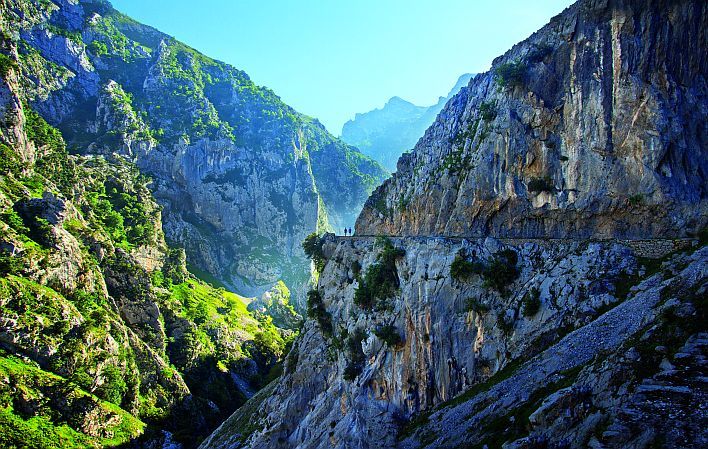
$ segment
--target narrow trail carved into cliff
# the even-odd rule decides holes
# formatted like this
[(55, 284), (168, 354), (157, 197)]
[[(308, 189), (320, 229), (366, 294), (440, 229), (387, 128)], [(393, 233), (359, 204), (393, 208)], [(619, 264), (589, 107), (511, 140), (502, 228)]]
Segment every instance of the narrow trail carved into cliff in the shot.
[(611, 243), (619, 244), (631, 248), (637, 257), (662, 258), (673, 252), (694, 247), (698, 244), (698, 239), (686, 238), (619, 239), (613, 238), (576, 239), (532, 238), (498, 238), (490, 236), (460, 236), (430, 235), (426, 236), (416, 235), (367, 235), (339, 236), (330, 234), (326, 237), (338, 243), (344, 242), (367, 241), (382, 237), (398, 240), (404, 243), (408, 241), (418, 242), (433, 241), (442, 241), (460, 243), (467, 241), (482, 241), (491, 238), (509, 246), (520, 246), (526, 244), (535, 244), (541, 246), (545, 246), (572, 243), (602, 243), (606, 244)]

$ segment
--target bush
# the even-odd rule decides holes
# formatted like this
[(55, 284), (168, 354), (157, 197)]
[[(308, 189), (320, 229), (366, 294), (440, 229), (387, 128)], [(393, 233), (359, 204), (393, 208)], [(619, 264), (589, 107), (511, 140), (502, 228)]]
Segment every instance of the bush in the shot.
[(124, 396), (128, 389), (123, 374), (120, 369), (112, 365), (107, 365), (101, 373), (104, 378), (104, 383), (100, 386), (96, 392), (97, 396), (110, 402), (120, 406)]
[(481, 275), (484, 271), (484, 267), (481, 263), (468, 261), (462, 254), (458, 254), (451, 265), (450, 272), (452, 278), (459, 281), (467, 278), (474, 274)]
[(630, 205), (633, 206), (638, 206), (644, 203), (644, 198), (642, 194), (636, 194), (631, 196), (628, 199)]
[(56, 243), (54, 235), (52, 232), (52, 224), (44, 218), (35, 216), (33, 222), (30, 222), (30, 230), (29, 235), (31, 239), (43, 246), (48, 247), (52, 246)]
[(373, 333), (380, 339), (385, 342), (388, 346), (395, 347), (400, 345), (403, 341), (403, 339), (395, 326), (391, 325), (384, 325), (376, 328)]
[(481, 303), (478, 299), (474, 298), (468, 298), (466, 302), (466, 311), (473, 311), (482, 314), (489, 312), (490, 308), (488, 305)]
[(550, 177), (546, 176), (547, 177), (538, 177), (532, 178), (529, 182), (527, 187), (529, 191), (534, 193), (547, 192), (553, 192), (555, 189), (552, 181)]
[(514, 322), (513, 318), (507, 317), (504, 312), (497, 313), (497, 322), (498, 326), (504, 335), (508, 335), (511, 334), (514, 328)]
[(369, 310), (374, 308), (378, 300), (384, 300), (394, 295), (399, 287), (400, 283), (395, 263), (397, 259), (405, 255), (405, 251), (394, 247), (390, 240), (385, 238), (381, 240), (377, 239), (377, 244), (383, 247), (377, 258), (377, 262), (368, 267), (364, 276), (360, 281), (354, 296), (354, 303), (363, 309)]
[(13, 256), (3, 251), (0, 251), (0, 275), (19, 275), (24, 268), (24, 264), (22, 259), (17, 256)]
[(10, 57), (4, 54), (0, 54), (0, 76), (6, 79), (11, 69), (17, 69), (17, 63)]
[(29, 229), (25, 225), (23, 220), (17, 212), (13, 209), (10, 209), (0, 215), (0, 219), (4, 222), (11, 228), (21, 235), (26, 235), (29, 233)]
[(99, 57), (107, 54), (108, 53), (108, 49), (107, 45), (103, 42), (97, 40), (93, 40), (89, 46), (90, 51), (95, 55)]
[(357, 376), (361, 373), (362, 367), (353, 363), (349, 363), (344, 369), (343, 376), (344, 380), (351, 382), (351, 381), (355, 380)]
[(25, 129), (28, 139), (33, 142), (39, 147), (46, 147), (53, 152), (63, 152), (65, 149), (65, 144), (60, 132), (55, 128), (50, 125), (34, 110), (26, 106), (23, 107), (26, 120), (25, 125)]
[(90, 316), (91, 312), (103, 306), (107, 306), (105, 299), (95, 293), (90, 293), (83, 290), (77, 290), (67, 299), (70, 299), (81, 313), (86, 316)]
[(69, 197), (73, 196), (73, 192), (76, 186), (82, 183), (79, 179), (79, 171), (73, 159), (69, 157), (67, 150), (63, 149), (46, 153), (35, 163), (35, 171), (46, 178), (52, 180), (63, 194)]
[(450, 268), (450, 272), (453, 279), (460, 281), (467, 278), (473, 274), (481, 275), (484, 281), (485, 286), (493, 288), (501, 293), (505, 292), (507, 286), (513, 282), (518, 277), (519, 273), (516, 267), (518, 260), (517, 253), (510, 249), (506, 249), (495, 254), (487, 265), (480, 262), (471, 262), (466, 259), (463, 252), (458, 253)]
[(18, 156), (17, 152), (10, 147), (6, 145), (0, 143), (0, 175), (7, 176), (8, 173), (12, 173), (16, 175), (19, 175), (23, 167), (23, 165)]
[(168, 257), (163, 266), (163, 273), (166, 286), (170, 288), (170, 284), (180, 284), (186, 281), (188, 277), (188, 273), (186, 267), (186, 251), (182, 248), (171, 248), (168, 253)]
[(320, 272), (323, 270), (326, 263), (322, 249), (323, 241), (315, 231), (306, 237), (302, 244), (303, 249), (306, 255), (314, 262), (316, 270)]
[(332, 336), (333, 328), (330, 314), (326, 311), (319, 291), (315, 290), (310, 290), (307, 295), (307, 316), (316, 320), (324, 336), (328, 338)]
[(262, 359), (275, 362), (282, 357), (285, 347), (285, 343), (279, 333), (275, 329), (274, 327), (266, 327), (262, 332), (257, 332), (254, 336), (253, 344), (255, 349)]
[(351, 268), (355, 277), (358, 278), (360, 275), (362, 267), (360, 262), (356, 260), (353, 262), (352, 263)]
[(105, 189), (108, 194), (108, 199), (113, 209), (122, 216), (125, 230), (125, 237), (130, 244), (139, 245), (144, 245), (150, 243), (154, 236), (154, 227), (151, 215), (146, 202), (138, 193), (133, 193), (125, 191), (122, 185), (112, 182), (106, 184)]
[(506, 249), (496, 253), (491, 262), (483, 274), (485, 285), (494, 289), (501, 293), (505, 292), (507, 287), (518, 278), (519, 272), (516, 266), (518, 259), (517, 253), (510, 249)]
[(114, 182), (107, 182), (104, 186), (100, 186), (97, 190), (86, 194), (87, 203), (83, 208), (84, 213), (91, 213), (118, 246), (129, 249), (131, 245), (145, 245), (154, 240), (155, 230), (151, 213), (144, 198), (137, 193), (126, 192), (123, 187)]
[(497, 104), (496, 100), (488, 102), (482, 102), (479, 107), (480, 116), (483, 120), (487, 122), (491, 121), (495, 119), (497, 115), (497, 110), (496, 106)]
[(526, 64), (520, 60), (516, 60), (514, 61), (501, 64), (495, 68), (495, 75), (497, 84), (502, 88), (523, 86), (525, 81), (527, 68)]
[(531, 317), (537, 314), (541, 307), (540, 292), (539, 288), (532, 288), (529, 293), (526, 294), (523, 301), (523, 314), (527, 317)]
[(289, 373), (295, 370), (297, 366), (299, 358), (299, 352), (298, 347), (294, 346), (289, 351), (285, 361), (285, 368)]
[(349, 362), (343, 373), (344, 380), (353, 381), (363, 369), (365, 358), (361, 344), (366, 337), (366, 333), (361, 329), (356, 329), (346, 340), (346, 346), (349, 358)]

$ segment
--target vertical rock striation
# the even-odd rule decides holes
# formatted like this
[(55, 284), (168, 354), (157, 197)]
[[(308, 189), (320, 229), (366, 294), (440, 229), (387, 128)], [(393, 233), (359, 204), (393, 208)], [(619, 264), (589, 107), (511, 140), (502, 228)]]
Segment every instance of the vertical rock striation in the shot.
[[(577, 440), (572, 447), (582, 447), (588, 435), (608, 422), (633, 423), (622, 440), (602, 439), (610, 447), (630, 447), (642, 439), (639, 417), (622, 417), (622, 407), (634, 407), (631, 390), (640, 383), (651, 384), (652, 369), (637, 365), (638, 356), (619, 367), (612, 364), (634, 345), (634, 338), (646, 339), (665, 331), (667, 310), (690, 314), (675, 344), (684, 344), (700, 326), (701, 313), (694, 315), (708, 279), (706, 248), (668, 259), (658, 273), (647, 260), (635, 258), (631, 249), (618, 243), (566, 241), (509, 245), (492, 238), (472, 240), (441, 238), (406, 237), (390, 239), (394, 246), (406, 252), (395, 264), (400, 281), (399, 291), (367, 311), (356, 304), (357, 291), (381, 250), (373, 238), (329, 240), (322, 249), (328, 260), (317, 287), (333, 327), (330, 333), (314, 320), (307, 321), (301, 335), (287, 359), (285, 375), (269, 387), (269, 395), (260, 396), (239, 410), (202, 444), (202, 448), (375, 448), (461, 447), (465, 444), (519, 439), (517, 447), (526, 447), (523, 439), (548, 433), (557, 442), (569, 436)], [(567, 394), (589, 388), (588, 400), (595, 400), (592, 419), (583, 421), (590, 413), (554, 429), (536, 421), (529, 431), (521, 420), (518, 428), (508, 423), (496, 430), (490, 423), (537, 410), (536, 419), (549, 413), (546, 402), (554, 400), (552, 394)], [(517, 254), (518, 277), (498, 292), (485, 274), (452, 279), (450, 269), (459, 253), (486, 265), (505, 249)], [(667, 419), (670, 413), (689, 413), (690, 406), (678, 402), (659, 414)], [(622, 379), (629, 385), (609, 392), (604, 378)], [(642, 357), (654, 359), (653, 346), (664, 344), (665, 338), (656, 336)], [(706, 395), (705, 387), (693, 380), (692, 394)], [(678, 431), (691, 442), (706, 436)], [(387, 327), (400, 337), (394, 340), (380, 331)], [(697, 360), (686, 361), (689, 370), (700, 369)], [(645, 425), (647, 432), (664, 432), (655, 425)], [(355, 275), (357, 263), (362, 267), (362, 276)], [(361, 363), (358, 371), (350, 371), (357, 360)], [(606, 399), (606, 394), (616, 394), (614, 402)]]
[[(291, 351), (284, 376), (234, 414), (202, 444), (201, 448), (543, 448), (643, 448), (661, 444), (674, 448), (698, 447), (706, 444), (705, 413), (696, 407), (708, 394), (699, 374), (704, 367), (708, 253), (705, 246), (707, 157), (706, 36), (708, 6), (700, 1), (581, 0), (494, 62), (491, 72), (477, 75), (462, 92), (450, 100), (413, 151), (399, 160), (397, 173), (374, 192), (358, 219), (355, 238), (324, 237), (321, 252), (326, 261), (316, 290), (309, 295), (311, 317)], [(701, 235), (700, 239), (652, 244), (652, 240)], [(666, 245), (676, 251), (652, 253)]]
[(27, 101), (53, 125), (60, 129), (73, 149), (86, 154), (119, 154), (129, 159), (154, 180), (151, 189), (162, 206), (167, 239), (186, 248), (189, 264), (204, 274), (247, 294), (261, 294), (282, 279), (292, 288), (296, 302), (300, 301), (310, 274), (299, 243), (312, 231), (352, 225), (369, 193), (387, 176), (383, 167), (329, 134), (317, 120), (297, 113), (269, 89), (255, 85), (245, 72), (206, 56), (167, 35), (124, 16), (102, 0), (65, 0), (61, 2), (33, 2), (26, 0), (10, 0), (3, 14), (9, 34), (23, 43), (17, 48), (26, 84)]
[(413, 151), (399, 160), (398, 172), (371, 196), (356, 224), (358, 234), (495, 236), (500, 237), (675, 237), (694, 232), (706, 224), (708, 166), (707, 89), (705, 76), (708, 71), (706, 25), (708, 21), (707, 5), (701, 1), (580, 1), (569, 8), (543, 28), (494, 61), (492, 71), (476, 76), (465, 90), (450, 101)]

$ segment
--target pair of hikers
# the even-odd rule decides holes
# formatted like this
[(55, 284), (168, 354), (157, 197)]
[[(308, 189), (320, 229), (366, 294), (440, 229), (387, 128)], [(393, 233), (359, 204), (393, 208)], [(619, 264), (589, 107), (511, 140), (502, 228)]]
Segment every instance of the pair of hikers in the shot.
[(347, 235), (351, 236), (352, 234), (352, 229), (350, 228), (344, 228), (344, 236), (348, 236)]

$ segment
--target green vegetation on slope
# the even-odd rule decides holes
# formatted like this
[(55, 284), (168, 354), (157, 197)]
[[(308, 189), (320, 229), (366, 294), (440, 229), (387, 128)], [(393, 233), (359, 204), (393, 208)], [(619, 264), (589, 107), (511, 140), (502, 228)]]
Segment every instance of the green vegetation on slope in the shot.
[[(159, 428), (172, 431), (176, 440), (192, 447), (244, 401), (250, 392), (240, 390), (231, 376), (239, 376), (255, 390), (279, 372), (277, 367), (297, 333), (280, 331), (266, 314), (256, 317), (246, 308), (249, 300), (201, 282), (186, 272), (184, 252), (166, 247), (160, 224), (160, 211), (147, 188), (149, 180), (121, 158), (83, 157), (69, 155), (60, 133), (25, 105), (25, 132), (37, 151), (35, 164), (22, 162), (21, 149), (2, 143), (4, 173), (0, 174), (0, 313), (5, 319), (0, 332), (12, 336), (0, 357), (0, 436), (3, 447), (109, 447), (124, 444), (144, 433), (143, 440), (160, 438)], [(201, 421), (196, 427), (187, 425), (195, 416)]]
[(478, 275), (482, 277), (485, 286), (494, 289), (503, 294), (507, 292), (507, 287), (518, 278), (519, 274), (517, 266), (518, 260), (518, 256), (516, 252), (510, 249), (497, 251), (489, 260), (485, 262), (477, 260), (471, 261), (467, 260), (467, 255), (462, 251), (457, 254), (450, 268), (450, 273), (452, 278), (461, 282), (466, 280), (473, 275)]
[[(74, 382), (44, 370), (33, 363), (0, 350), (0, 447), (11, 449), (53, 449), (97, 447), (113, 447), (122, 445), (141, 434), (145, 425), (139, 420), (113, 404), (103, 401), (82, 389)], [(89, 415), (84, 411), (90, 411), (97, 423), (87, 419), (84, 415)]]
[(382, 305), (383, 301), (393, 296), (399, 288), (399, 279), (395, 263), (398, 258), (405, 256), (405, 251), (399, 248), (394, 247), (391, 241), (386, 238), (378, 238), (376, 243), (381, 249), (377, 257), (377, 261), (368, 267), (363, 277), (359, 276), (359, 286), (355, 289), (354, 303), (363, 309), (370, 310)]

